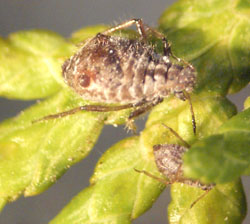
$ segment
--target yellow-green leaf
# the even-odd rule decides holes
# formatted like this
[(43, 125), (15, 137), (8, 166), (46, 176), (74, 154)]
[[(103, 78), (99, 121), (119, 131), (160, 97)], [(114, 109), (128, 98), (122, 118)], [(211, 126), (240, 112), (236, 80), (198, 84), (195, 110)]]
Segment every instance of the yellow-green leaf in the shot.
[[(141, 170), (145, 170), (156, 176), (163, 178), (157, 169), (154, 161), (153, 150), (153, 145), (157, 143), (178, 142), (178, 140), (161, 124), (164, 123), (176, 130), (183, 138), (189, 142), (193, 142), (196, 138), (193, 134), (190, 111), (188, 102), (184, 102), (175, 98), (171, 98), (156, 106), (151, 113), (147, 122), (145, 130), (137, 137), (130, 138), (119, 142), (108, 150), (100, 159), (91, 180), (91, 185), (73, 199), (50, 224), (63, 223), (120, 223), (130, 223), (134, 219), (150, 208), (162, 189), (163, 185), (156, 180), (141, 173), (137, 173), (134, 169)], [(235, 113), (235, 107), (228, 101), (224, 98), (206, 97), (192, 97), (194, 109), (197, 119), (197, 123), (198, 137), (212, 133), (215, 131), (205, 127), (215, 126), (219, 126)], [(239, 208), (238, 204), (231, 212), (236, 212)], [(193, 194), (188, 194), (189, 198), (193, 198)], [(213, 203), (218, 203), (213, 198)], [(215, 109), (218, 113), (213, 113)], [(201, 191), (197, 187), (196, 191)], [(225, 208), (225, 212), (230, 211)], [(214, 110), (208, 109), (213, 108)]]
[(248, 0), (235, 1), (221, 0), (179, 0), (164, 12), (159, 20), (160, 28), (166, 33), (167, 37), (172, 45), (173, 52), (178, 56), (192, 62), (198, 72), (198, 77), (197, 92), (207, 92), (224, 95), (236, 92), (248, 84), (250, 80), (250, 10)]
[(216, 134), (203, 139), (192, 146), (192, 148), (188, 151), (184, 157), (184, 170), (187, 176), (194, 178), (198, 178), (206, 182), (225, 183), (236, 179), (245, 174), (250, 174), (250, 107), (242, 112), (233, 117), (222, 125), (216, 132)]
[[(207, 193), (197, 188), (182, 184), (174, 184), (171, 188), (171, 192), (172, 200), (168, 208), (169, 220), (169, 224), (217, 224), (226, 223), (231, 224), (242, 223), (246, 215), (246, 201), (242, 185), (240, 180), (234, 182), (222, 185), (218, 185), (214, 187), (211, 191)], [(196, 202), (191, 209), (191, 205), (196, 201)]]
[(91, 181), (92, 185), (75, 197), (62, 211), (55, 219), (50, 222), (52, 224), (64, 224), (69, 223), (73, 224), (80, 223), (115, 223), (119, 224), (130, 223), (132, 219), (134, 219), (151, 207), (152, 203), (158, 196), (162, 189), (162, 184), (136, 172), (134, 168), (141, 169), (148, 169), (155, 170), (156, 168), (153, 160), (143, 156), (146, 152), (140, 146), (139, 137), (133, 137), (122, 141), (110, 148), (102, 157), (98, 163)]
[(69, 167), (88, 155), (98, 137), (102, 129), (106, 115), (103, 113), (98, 113), (80, 112), (67, 117), (33, 123), (31, 122), (46, 115), (67, 110), (83, 104), (83, 101), (75, 96), (70, 91), (60, 91), (57, 95), (30, 108), (22, 112), (18, 117), (7, 120), (0, 125), (0, 196), (1, 200), (10, 201), (15, 199), (22, 194), (29, 196), (35, 195), (44, 191), (58, 179)]
[(65, 59), (72, 53), (75, 48), (72, 44), (57, 34), (50, 31), (32, 30), (34, 31), (22, 31), (12, 34), (6, 39), (0, 39), (0, 95), (9, 98), (22, 99), (24, 100), (42, 98), (50, 96), (60, 90), (63, 84), (63, 80), (61, 76), (61, 66)]

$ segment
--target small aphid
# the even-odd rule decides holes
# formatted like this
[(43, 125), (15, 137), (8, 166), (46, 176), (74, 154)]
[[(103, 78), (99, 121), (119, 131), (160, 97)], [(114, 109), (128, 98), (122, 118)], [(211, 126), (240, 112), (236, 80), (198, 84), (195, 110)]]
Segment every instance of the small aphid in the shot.
[[(170, 46), (164, 36), (158, 31), (144, 24), (141, 19), (132, 19), (98, 34), (94, 37), (86, 41), (82, 48), (74, 55), (64, 62), (62, 69), (62, 73), (66, 83), (78, 94), (84, 99), (95, 102), (108, 104), (115, 103), (119, 103), (119, 106), (103, 105), (87, 105), (57, 114), (47, 116), (39, 120), (61, 117), (83, 110), (88, 111), (97, 111), (101, 112), (114, 111), (130, 108), (136, 108), (130, 115), (129, 120), (143, 113), (162, 101), (166, 97), (172, 94), (183, 100), (189, 99), (188, 93), (192, 92), (196, 79), (196, 71), (192, 65), (172, 55)], [(138, 27), (137, 28), (140, 37), (137, 41), (118, 36), (109, 36), (114, 32), (128, 27), (134, 24)], [(163, 41), (163, 55), (157, 53), (154, 47), (148, 43), (148, 37), (150, 33)], [(171, 62), (170, 57), (177, 59), (178, 63)], [(195, 128), (193, 111), (191, 109), (194, 129), (195, 133)]]
[(172, 184), (176, 182), (183, 183), (195, 187), (197, 187), (205, 191), (202, 195), (193, 202), (190, 207), (192, 207), (212, 189), (216, 185), (212, 184), (204, 184), (197, 180), (188, 179), (184, 177), (182, 168), (183, 162), (182, 157), (186, 151), (190, 148), (190, 145), (184, 140), (171, 128), (165, 125), (163, 125), (167, 128), (182, 142), (185, 146), (174, 144), (164, 144), (154, 145), (153, 148), (154, 156), (156, 165), (159, 171), (167, 177), (167, 180), (157, 177), (144, 170), (141, 171), (136, 169), (137, 172), (143, 173), (167, 185)]
[(162, 144), (160, 145), (156, 145), (153, 147), (155, 160), (157, 167), (161, 173), (163, 173), (168, 179), (170, 184), (175, 182), (179, 182), (193, 186), (201, 188), (203, 190), (209, 190), (211, 189), (213, 185), (202, 184), (202, 183), (197, 180), (193, 180), (186, 178), (184, 178), (183, 173), (182, 166), (183, 162), (182, 157), (184, 154), (188, 149), (186, 147), (175, 144)]

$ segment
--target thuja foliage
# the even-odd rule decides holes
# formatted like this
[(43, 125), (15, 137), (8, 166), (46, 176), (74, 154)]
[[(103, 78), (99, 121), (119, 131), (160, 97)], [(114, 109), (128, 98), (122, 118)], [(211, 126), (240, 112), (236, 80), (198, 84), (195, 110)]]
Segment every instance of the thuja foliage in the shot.
[[(97, 164), (90, 181), (90, 186), (78, 194), (50, 223), (116, 223), (122, 224), (129, 223), (150, 208), (164, 188), (163, 184), (145, 175), (138, 173), (133, 169), (145, 170), (161, 178), (155, 164), (152, 149), (154, 144), (167, 143), (182, 143), (161, 124), (166, 124), (174, 129), (191, 145), (191, 149), (184, 155), (184, 172), (187, 177), (199, 179), (205, 183), (216, 183), (215, 187), (192, 208), (189, 206), (204, 192), (200, 189), (176, 183), (171, 186), (172, 201), (168, 208), (168, 218), (170, 223), (190, 223), (194, 224), (225, 223), (241, 223), (246, 213), (246, 203), (240, 176), (250, 174), (250, 98), (246, 99), (244, 111), (237, 113), (236, 108), (226, 97), (228, 93), (236, 93), (250, 82), (250, 4), (248, 0), (203, 0), (180, 0), (165, 11), (159, 19), (159, 29), (165, 34), (172, 45), (173, 52), (179, 57), (191, 62), (198, 71), (197, 84), (194, 92), (191, 96), (197, 122), (197, 136), (193, 134), (188, 103), (172, 97), (167, 99), (152, 110), (146, 123), (145, 129), (138, 135), (120, 141), (104, 153)], [(104, 125), (109, 124), (116, 125), (125, 124), (130, 110), (104, 113), (82, 111), (70, 116), (33, 124), (32, 121), (47, 115), (65, 111), (81, 105), (95, 103), (85, 101), (75, 93), (64, 83), (61, 73), (61, 64), (77, 50), (77, 44), (105, 29), (107, 26), (92, 26), (76, 31), (68, 40), (50, 31), (35, 30), (13, 33), (6, 39), (0, 38), (0, 93), (3, 97), (22, 100), (35, 99), (45, 99), (25, 110), (18, 116), (0, 123), (0, 208), (22, 195), (31, 196), (41, 193), (47, 189), (74, 164), (86, 157), (95, 144)]]

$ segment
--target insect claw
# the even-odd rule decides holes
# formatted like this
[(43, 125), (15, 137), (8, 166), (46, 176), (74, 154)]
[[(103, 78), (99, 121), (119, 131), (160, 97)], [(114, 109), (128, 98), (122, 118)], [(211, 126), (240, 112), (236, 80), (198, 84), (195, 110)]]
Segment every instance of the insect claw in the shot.
[(125, 128), (128, 132), (131, 131), (134, 133), (132, 134), (136, 134), (137, 127), (136, 126), (133, 119), (128, 119), (126, 122)]

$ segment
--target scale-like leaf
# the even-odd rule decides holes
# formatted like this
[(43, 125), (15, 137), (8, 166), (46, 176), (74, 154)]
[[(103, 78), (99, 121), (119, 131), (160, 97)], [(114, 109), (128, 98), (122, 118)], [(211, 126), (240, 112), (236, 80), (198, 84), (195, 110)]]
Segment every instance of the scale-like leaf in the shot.
[(170, 127), (174, 129), (182, 138), (186, 139), (190, 144), (194, 142), (198, 139), (215, 133), (217, 127), (221, 126), (221, 125), (236, 113), (236, 109), (234, 105), (224, 97), (218, 97), (198, 95), (193, 95), (191, 99), (193, 107), (197, 125), (197, 134), (194, 136), (190, 109), (188, 101), (182, 101), (176, 98), (173, 98), (166, 100), (161, 104), (153, 109), (148, 119), (146, 124), (147, 130), (144, 131), (143, 134), (148, 133), (148, 141), (154, 141), (153, 144), (170, 143), (169, 141), (175, 141), (172, 143), (176, 143), (177, 139), (175, 137), (173, 140), (173, 135), (168, 136), (169, 134), (165, 137), (166, 133), (170, 133), (167, 129), (163, 127), (162, 123), (166, 124)]
[[(76, 114), (65, 117), (47, 121), (43, 121), (32, 124), (32, 121), (39, 119), (45, 116), (69, 110), (84, 105), (91, 104), (67, 89), (61, 74), (61, 64), (65, 58), (61, 58), (62, 54), (67, 54), (72, 53), (73, 46), (54, 33), (39, 31), (27, 31), (10, 35), (9, 40), (3, 40), (0, 46), (6, 51), (1, 54), (9, 54), (9, 58), (4, 57), (0, 58), (6, 66), (1, 74), (3, 86), (6, 84), (9, 89), (7, 90), (0, 86), (0, 90), (7, 91), (5, 96), (23, 99), (28, 99), (48, 96), (58, 91), (56, 95), (41, 103), (27, 110), (22, 112), (20, 116), (3, 122), (0, 126), (0, 167), (2, 171), (0, 175), (0, 197), (1, 199), (0, 208), (2, 208), (6, 202), (14, 200), (22, 194), (29, 196), (37, 194), (45, 190), (52, 184), (73, 164), (77, 162), (86, 156), (93, 146), (98, 137), (104, 123), (115, 125), (119, 124), (123, 124), (128, 116), (130, 110), (124, 110), (112, 113), (79, 112)], [(19, 79), (13, 82), (7, 78), (13, 75), (13, 71), (21, 66), (28, 68), (33, 65), (33, 58), (40, 60), (45, 61), (50, 63), (50, 72), (44, 69), (46, 64), (41, 64), (34, 73), (25, 72), (22, 76), (15, 76)], [(88, 35), (83, 36), (82, 39), (95, 35), (98, 31), (98, 27), (88, 28)], [(82, 29), (73, 35), (73, 40), (78, 39)], [(27, 56), (29, 63), (22, 60)], [(31, 77), (36, 80), (35, 85), (30, 78)], [(37, 82), (39, 78), (43, 79)], [(42, 77), (42, 73), (46, 74)], [(5, 59), (10, 61), (6, 62)], [(61, 85), (62, 87), (56, 88)]]
[(6, 39), (0, 39), (0, 95), (8, 98), (25, 99), (23, 100), (41, 98), (50, 96), (60, 90), (63, 83), (63, 80), (61, 76), (61, 66), (63, 62), (68, 56), (72, 54), (75, 48), (74, 45), (69, 42), (65, 41), (65, 39), (58, 35), (50, 31), (32, 30), (34, 31), (22, 31), (12, 34)]
[(52, 224), (64, 224), (69, 223), (73, 224), (80, 223), (114, 223), (121, 224), (130, 223), (132, 219), (136, 218), (152, 205), (152, 203), (157, 197), (163, 188), (162, 184), (136, 172), (134, 168), (141, 170), (144, 169), (156, 170), (153, 160), (148, 158), (144, 155), (145, 151), (141, 148), (139, 138), (137, 137), (133, 137), (122, 141), (110, 148), (102, 157), (98, 163), (91, 181), (92, 185), (74, 198), (62, 211), (55, 219), (50, 222)]
[[(197, 123), (197, 132), (196, 139), (193, 135), (192, 130), (190, 111), (186, 101), (180, 104), (186, 104), (185, 109), (178, 105), (175, 99), (163, 105), (160, 105), (152, 111), (147, 122), (147, 127), (152, 125), (150, 129), (148, 127), (142, 134), (147, 143), (153, 141), (151, 144), (168, 143), (177, 143), (178, 139), (166, 130), (164, 134), (159, 135), (162, 131), (163, 128), (161, 124), (164, 123), (171, 127), (183, 138), (190, 144), (194, 143), (199, 138), (210, 135), (216, 132), (217, 128), (237, 112), (236, 111), (235, 107), (228, 101), (224, 98), (216, 97), (197, 96), (192, 98), (192, 102)], [(189, 223), (196, 224), (222, 223), (222, 220), (227, 221), (229, 223), (240, 223), (244, 218), (246, 214), (246, 202), (244, 192), (240, 183), (236, 181), (235, 183), (228, 184), (221, 186), (217, 186), (205, 197), (199, 200), (192, 209), (191, 205), (204, 193), (201, 189), (182, 184), (175, 184), (171, 187), (172, 201), (169, 207), (168, 212), (169, 222), (172, 224)], [(161, 114), (168, 114), (164, 116)], [(165, 139), (162, 137), (166, 135)]]
[[(180, 135), (190, 142), (195, 140), (192, 130), (191, 116), (188, 102), (183, 102), (178, 99), (168, 99), (161, 104), (155, 107), (150, 115), (145, 129), (139, 137), (135, 137), (119, 142), (104, 154), (98, 163), (91, 181), (91, 186), (75, 197), (50, 224), (63, 223), (123, 223), (129, 223), (152, 206), (153, 202), (159, 194), (163, 186), (158, 181), (143, 174), (138, 173), (133, 169), (142, 170), (146, 170), (151, 173), (162, 178), (160, 173), (157, 171), (152, 150), (154, 144), (158, 143), (175, 142), (179, 141), (160, 123), (164, 123), (173, 128), (177, 131), (181, 131)], [(212, 131), (204, 126), (205, 120), (209, 127), (211, 124), (219, 126), (226, 120), (235, 113), (235, 108), (230, 102), (223, 98), (206, 97), (202, 98), (194, 98), (193, 96), (192, 100), (198, 120), (198, 128), (200, 136), (208, 134)], [(194, 201), (200, 191), (197, 187), (195, 196), (191, 194), (185, 195)], [(229, 212), (237, 212), (241, 205), (237, 205)], [(216, 109), (217, 113), (212, 110), (208, 111), (210, 107)], [(231, 220), (232, 216), (228, 214), (228, 219)], [(226, 215), (227, 209), (221, 214)], [(244, 199), (245, 194), (239, 194)], [(213, 203), (217, 203), (214, 197)], [(208, 203), (206, 200), (202, 203)]]
[[(239, 1), (233, 6), (225, 1), (206, 0), (202, 3), (195, 1), (180, 1), (161, 17), (161, 27), (165, 30), (169, 30), (168, 37), (174, 44), (174, 51), (179, 56), (185, 56), (187, 60), (191, 60), (198, 70), (198, 82), (197, 89), (206, 93), (192, 99), (195, 113), (197, 120), (197, 137), (193, 135), (188, 101), (175, 103), (177, 99), (170, 99), (157, 106), (150, 116), (145, 129), (139, 137), (130, 138), (118, 143), (104, 154), (97, 166), (91, 181), (91, 186), (78, 195), (51, 223), (128, 223), (148, 209), (161, 191), (163, 186), (153, 179), (138, 173), (134, 169), (145, 170), (160, 175), (155, 166), (152, 150), (154, 144), (175, 142), (179, 141), (160, 124), (165, 123), (174, 129), (187, 141), (191, 144), (198, 138), (214, 134), (219, 126), (235, 113), (235, 107), (223, 98), (204, 97), (208, 91), (217, 94), (224, 94), (237, 91), (249, 82), (249, 32), (247, 28), (249, 24), (249, 15), (243, 0)], [(75, 46), (52, 33), (40, 31), (29, 31), (15, 34), (11, 36), (6, 40), (0, 39), (0, 76), (1, 80), (0, 94), (8, 98), (29, 99), (46, 97), (62, 90), (53, 97), (29, 109), (18, 117), (4, 122), (0, 127), (0, 205), (1, 209), (8, 200), (13, 200), (23, 193), (27, 196), (37, 194), (45, 190), (73, 164), (86, 156), (98, 137), (104, 123), (115, 124), (124, 123), (129, 111), (122, 111), (118, 113), (105, 113), (82, 112), (63, 118), (31, 124), (32, 120), (38, 119), (46, 115), (64, 111), (86, 103), (67, 90), (63, 81), (60, 68), (65, 58), (73, 53)], [(222, 198), (219, 204), (216, 197), (201, 199), (207, 209), (211, 203), (215, 204), (223, 217), (231, 223), (236, 219), (243, 220), (245, 208), (244, 194), (240, 184), (231, 185), (223, 185), (227, 190), (224, 199), (218, 194)], [(181, 201), (184, 196), (189, 197), (193, 202), (200, 193), (200, 189), (194, 189), (194, 194), (187, 191), (182, 192), (179, 186), (173, 192), (175, 203), (170, 210), (170, 217), (183, 215)], [(76, 44), (102, 30), (103, 26), (87, 28), (88, 33), (82, 37), (83, 30), (76, 32), (71, 39)], [(199, 209), (194, 209), (193, 216), (188, 218), (195, 223), (194, 217), (198, 217)], [(228, 198), (233, 202), (233, 206), (222, 209), (223, 203), (228, 203)], [(202, 16), (210, 10), (210, 15)], [(211, 214), (218, 215), (215, 210)], [(230, 194), (236, 191), (240, 194)]]
[(216, 135), (209, 136), (193, 145), (191, 149), (184, 157), (184, 166), (186, 175), (193, 178), (198, 178), (206, 182), (210, 182), (223, 183), (235, 180), (236, 179), (245, 174), (250, 174), (250, 107), (230, 119), (219, 128)]
[[(231, 224), (242, 223), (245, 217), (246, 213), (246, 201), (241, 181), (238, 180), (234, 182), (222, 185), (215, 186), (212, 190), (207, 193), (200, 189), (186, 185), (177, 183), (171, 186), (171, 194), (172, 200), (168, 208), (169, 220), (169, 224), (217, 224), (226, 223)], [(196, 202), (192, 208), (191, 207), (195, 200)]]
[(164, 12), (159, 21), (160, 27), (166, 33), (167, 37), (172, 45), (173, 52), (178, 56), (192, 62), (198, 71), (199, 74), (198, 79), (197, 92), (207, 92), (224, 95), (238, 91), (242, 88), (247, 85), (250, 80), (250, 25), (250, 9), (248, 0), (235, 1), (221, 0), (205, 0), (201, 1), (193, 0), (180, 0), (174, 4)]
[(86, 156), (93, 146), (99, 135), (104, 123), (105, 113), (98, 113), (80, 112), (73, 115), (57, 119), (33, 123), (31, 122), (46, 115), (74, 108), (83, 104), (83, 101), (75, 96), (70, 92), (65, 90), (60, 92), (55, 96), (32, 107), (21, 113), (18, 117), (7, 120), (0, 125), (0, 199), (9, 201), (15, 199), (22, 194), (29, 196), (37, 194), (47, 189), (52, 184), (71, 166)]

